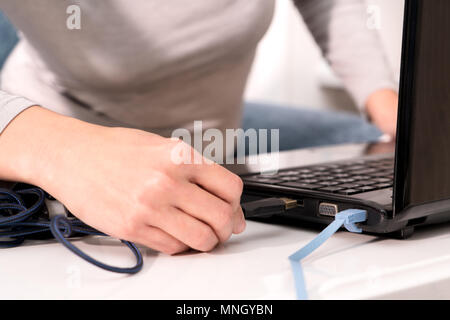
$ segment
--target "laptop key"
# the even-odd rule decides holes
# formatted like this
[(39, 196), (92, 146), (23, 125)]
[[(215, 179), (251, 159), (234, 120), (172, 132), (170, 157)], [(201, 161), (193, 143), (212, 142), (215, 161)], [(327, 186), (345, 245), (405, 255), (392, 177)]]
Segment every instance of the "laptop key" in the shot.
[(328, 186), (335, 186), (340, 184), (339, 182), (335, 181), (323, 181), (318, 183), (319, 185)]
[(356, 189), (360, 187), (360, 185), (358, 184), (342, 184), (338, 186), (345, 189)]
[(317, 175), (313, 174), (302, 174), (298, 177), (305, 179), (313, 178)]
[(299, 179), (298, 177), (292, 176), (282, 176), (284, 177), (280, 177), (280, 180), (287, 182), (289, 182), (298, 181)]
[(346, 168), (349, 171), (361, 170), (366, 168), (365, 166), (361, 165), (357, 165), (353, 166), (350, 166)]
[(299, 183), (312, 184), (316, 184), (320, 181), (316, 179), (302, 179), (298, 181)]
[(337, 178), (348, 178), (350, 175), (346, 173), (341, 173), (333, 175)]
[(355, 194), (360, 193), (360, 190), (356, 189), (344, 189), (346, 190), (341, 190), (337, 192), (338, 194), (347, 195), (351, 195)]
[(243, 177), (243, 180), (246, 181), (256, 182), (269, 183), (276, 183), (281, 182), (283, 181), (279, 178), (275, 176), (276, 177), (258, 175), (254, 175), (256, 176)]
[(323, 175), (319, 177), (320, 181), (326, 181), (332, 180), (336, 179), (332, 176), (328, 175)]
[(259, 176), (251, 176), (247, 177), (243, 177), (243, 180), (246, 181), (256, 182), (260, 180), (262, 178)]
[(391, 183), (386, 183), (382, 184), (377, 184), (373, 186), (376, 187), (378, 189), (383, 189), (392, 187), (394, 185)]
[(336, 180), (339, 181), (341, 183), (352, 183), (356, 181), (355, 179), (351, 178), (347, 178), (345, 179), (340, 179)]
[(373, 186), (363, 186), (365, 187), (361, 187), (359, 188), (361, 192), (367, 192), (372, 191), (377, 189), (377, 187)]
[(311, 184), (299, 182), (289, 182), (285, 183), (279, 183), (279, 185), (289, 187), (312, 190), (321, 188), (323, 186), (316, 184)]
[(339, 186), (329, 186), (331, 187), (327, 187), (319, 189), (319, 191), (334, 193), (339, 192), (337, 191), (343, 190), (343, 188)]
[(266, 184), (275, 184), (283, 182), (282, 180), (276, 179), (259, 179), (254, 182), (256, 182)]
[(377, 172), (379, 170), (371, 168), (366, 168), (368, 169), (364, 169), (352, 171), (352, 174), (359, 175), (365, 175)]
[(368, 186), (376, 184), (376, 182), (372, 180), (367, 180), (363, 181), (357, 181), (357, 184), (361, 186)]
[(311, 168), (315, 171), (324, 171), (329, 170), (329, 168), (325, 166), (319, 166)]
[(370, 176), (358, 175), (356, 176), (352, 176), (351, 178), (358, 181), (361, 180), (369, 180), (370, 178)]
[(282, 172), (279, 172), (278, 175), (281, 176), (292, 176), (297, 175), (297, 172), (295, 171), (286, 171)]
[(391, 179), (387, 178), (376, 178), (372, 180), (378, 183), (390, 183), (391, 181)]

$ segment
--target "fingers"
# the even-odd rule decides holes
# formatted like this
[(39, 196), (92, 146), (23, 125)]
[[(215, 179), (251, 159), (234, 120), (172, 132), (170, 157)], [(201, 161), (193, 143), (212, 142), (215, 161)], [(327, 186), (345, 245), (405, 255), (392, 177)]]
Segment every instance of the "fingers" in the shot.
[(158, 228), (146, 225), (138, 231), (135, 235), (135, 240), (131, 240), (145, 246), (153, 249), (167, 254), (172, 255), (183, 252), (189, 250), (188, 246), (167, 233)]
[(159, 217), (151, 224), (161, 229), (188, 246), (199, 251), (211, 251), (219, 242), (218, 237), (210, 226), (188, 214), (174, 207), (169, 207), (163, 212), (159, 213)]
[(200, 166), (192, 166), (195, 168), (191, 172), (190, 181), (197, 184), (206, 190), (229, 203), (236, 209), (239, 205), (243, 187), (243, 182), (239, 177), (223, 167), (214, 163), (212, 164), (204, 164)]
[(192, 181), (198, 184), (204, 189), (227, 202), (232, 206), (234, 215), (233, 218), (233, 233), (240, 233), (244, 231), (246, 225), (244, 216), (240, 204), (240, 200), (243, 188), (243, 183), (240, 177), (236, 175), (219, 165), (215, 164), (205, 164), (195, 172)]
[(175, 201), (174, 205), (183, 211), (211, 226), (221, 242), (227, 241), (230, 237), (232, 233), (241, 233), (245, 228), (245, 223), (240, 205), (236, 208), (227, 202), (217, 197), (196, 185), (191, 183), (187, 183), (181, 188), (179, 190), (175, 196)]
[[(180, 197), (183, 200), (177, 202), (175, 205), (190, 214), (211, 225), (218, 235), (221, 241), (229, 237), (230, 219), (232, 223), (231, 229), (233, 233), (241, 233), (245, 228), (245, 221), (242, 210), (240, 207), (240, 199), (243, 187), (243, 183), (239, 176), (234, 174), (223, 167), (201, 156), (200, 154), (187, 144), (178, 142), (176, 146), (184, 148), (184, 153), (190, 155), (191, 159), (196, 155), (202, 158), (201, 164), (189, 164), (182, 167), (187, 177), (188, 181), (199, 186), (196, 191), (185, 187)], [(200, 191), (201, 189), (229, 204), (231, 208), (227, 208), (224, 204), (214, 201), (212, 197), (207, 197), (206, 193)], [(190, 190), (188, 196), (186, 190)], [(205, 201), (204, 205), (201, 203)]]
[(246, 224), (244, 214), (242, 208), (239, 203), (237, 210), (234, 213), (234, 220), (233, 233), (236, 234), (242, 233), (245, 229), (246, 228)]
[[(210, 205), (203, 209), (200, 205), (193, 204), (194, 207), (185, 204), (180, 207), (187, 212), (211, 225), (216, 232), (221, 242), (228, 238), (231, 234), (229, 230), (230, 220), (232, 233), (240, 233), (244, 231), (246, 225), (243, 213), (239, 203), (243, 188), (243, 183), (239, 176), (238, 176), (219, 165), (209, 161), (199, 165), (189, 165), (187, 172), (189, 172), (188, 179), (192, 184), (196, 184), (205, 191), (231, 205), (231, 212), (229, 208), (224, 209), (222, 205), (216, 205), (216, 210), (213, 203), (209, 202)], [(206, 199), (199, 192), (197, 192), (199, 199)], [(207, 211), (212, 217), (204, 219)], [(225, 212), (229, 214), (222, 214)], [(228, 217), (231, 215), (231, 219)]]
[[(232, 233), (241, 233), (245, 228), (245, 223), (243, 213), (239, 203), (242, 191), (242, 180), (236, 175), (209, 160), (200, 164), (188, 164), (180, 163), (175, 166), (172, 165), (164, 169), (157, 179), (152, 179), (146, 186), (147, 190), (141, 193), (139, 197), (142, 207), (140, 218), (144, 217), (144, 223), (161, 230), (188, 247), (201, 251), (210, 251), (220, 242), (224, 242), (229, 239)], [(181, 145), (189, 151), (194, 152), (192, 148)]]

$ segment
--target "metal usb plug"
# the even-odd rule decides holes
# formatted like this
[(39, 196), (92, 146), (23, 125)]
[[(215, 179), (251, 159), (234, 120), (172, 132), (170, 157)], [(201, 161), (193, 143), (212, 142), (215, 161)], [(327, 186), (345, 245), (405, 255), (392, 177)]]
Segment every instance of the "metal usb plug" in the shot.
[(260, 200), (248, 202), (241, 205), (244, 213), (245, 218), (264, 217), (268, 217), (273, 215), (282, 214), (289, 210), (297, 208), (298, 204), (297, 200), (292, 199), (288, 198), (268, 198)]

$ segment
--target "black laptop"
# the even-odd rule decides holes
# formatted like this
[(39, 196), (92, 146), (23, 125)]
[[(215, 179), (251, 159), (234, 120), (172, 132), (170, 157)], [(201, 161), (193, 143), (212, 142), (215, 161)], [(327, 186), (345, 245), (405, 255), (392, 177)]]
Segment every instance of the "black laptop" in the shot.
[[(361, 225), (363, 231), (373, 233), (394, 234), (404, 237), (409, 236), (417, 225), (441, 222), (450, 220), (450, 0), (407, 0), (405, 6), (399, 111), (396, 143), (391, 152), (381, 144), (364, 147), (361, 157), (339, 161), (315, 163), (304, 166), (299, 162), (288, 168), (281, 168), (276, 174), (252, 173), (242, 174), (245, 188), (242, 202), (265, 197), (287, 197), (297, 200), (298, 207), (287, 212), (291, 218), (329, 224), (337, 212), (350, 208), (360, 208), (368, 211), (368, 221)], [(310, 152), (327, 156), (327, 149), (320, 148)], [(339, 148), (329, 148), (329, 153), (336, 152)], [(296, 152), (286, 153), (294, 159)], [(385, 152), (377, 153), (376, 149), (384, 149)], [(307, 149), (296, 154), (307, 154)]]

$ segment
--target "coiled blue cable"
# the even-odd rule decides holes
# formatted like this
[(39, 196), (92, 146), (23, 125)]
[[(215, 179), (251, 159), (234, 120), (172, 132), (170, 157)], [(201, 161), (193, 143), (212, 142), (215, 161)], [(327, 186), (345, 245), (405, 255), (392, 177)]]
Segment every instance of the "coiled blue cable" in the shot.
[[(101, 268), (112, 272), (134, 274), (140, 271), (143, 265), (143, 259), (140, 250), (132, 243), (127, 241), (121, 240), (133, 253), (136, 259), (136, 264), (132, 267), (116, 267), (105, 264), (91, 257), (83, 252), (69, 241), (66, 239), (74, 235), (89, 235), (106, 236), (105, 234), (94, 229), (75, 218), (68, 219), (63, 215), (57, 215), (50, 220), (42, 215), (45, 196), (44, 191), (38, 188), (32, 188), (16, 191), (0, 188), (0, 238), (9, 240), (4, 240), (0, 241), (0, 248), (10, 248), (19, 246), (25, 241), (27, 237), (49, 233), (53, 234), (54, 238), (62, 244), (68, 249), (86, 261)], [(37, 199), (28, 208), (24, 197), (31, 196)]]

